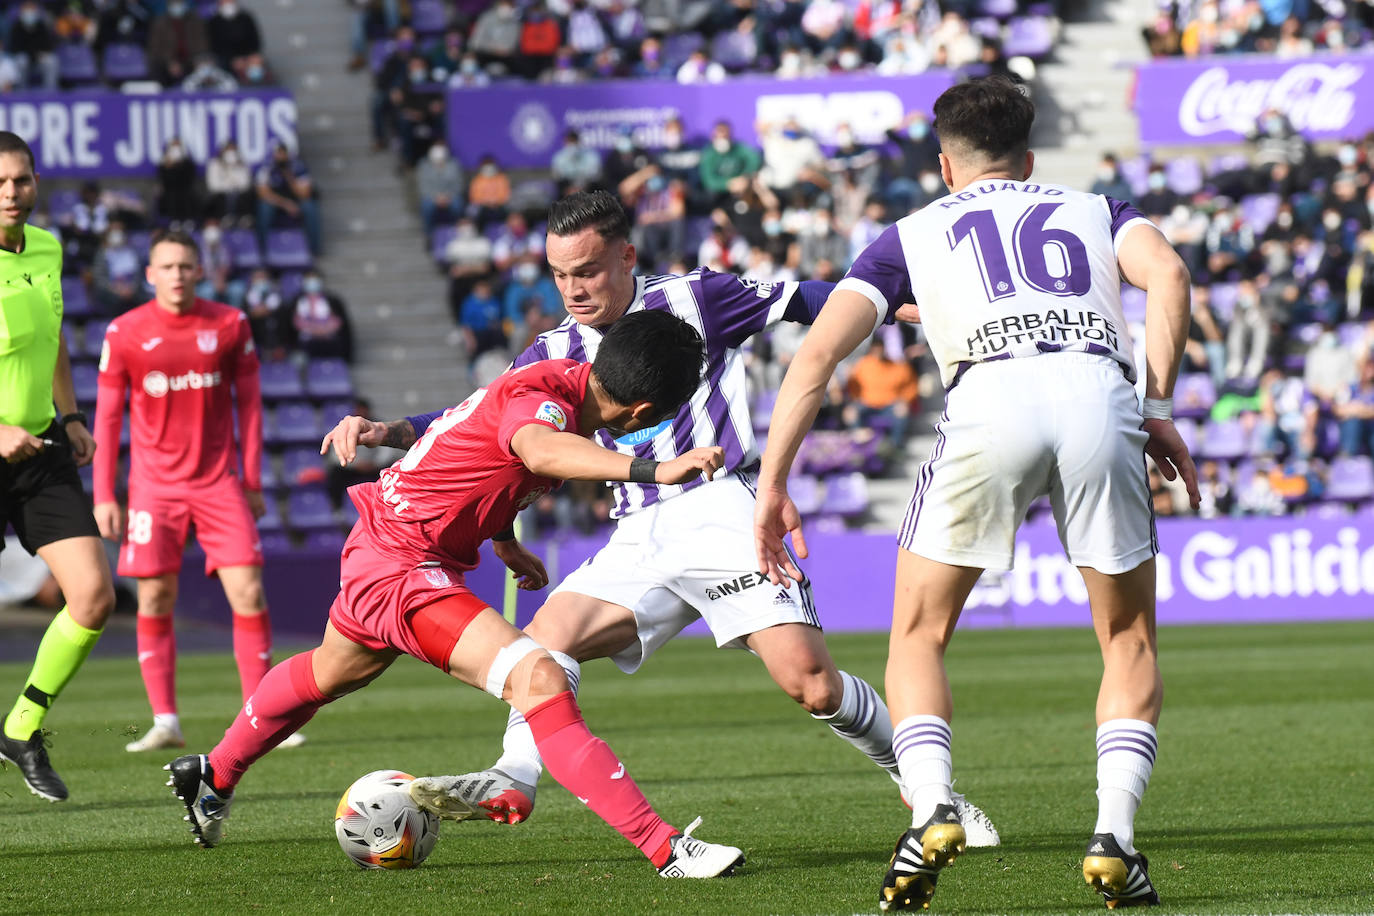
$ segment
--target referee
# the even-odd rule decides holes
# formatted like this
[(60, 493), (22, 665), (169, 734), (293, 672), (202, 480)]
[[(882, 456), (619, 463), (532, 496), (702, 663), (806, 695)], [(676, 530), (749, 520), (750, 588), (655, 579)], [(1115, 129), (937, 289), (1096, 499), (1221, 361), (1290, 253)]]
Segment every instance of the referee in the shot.
[(44, 634), (29, 677), (0, 731), (0, 759), (15, 763), (32, 793), (53, 802), (66, 800), (69, 792), (49, 761), (42, 725), (49, 709), (94, 646), (115, 603), (108, 562), (76, 468), (91, 461), (96, 447), (84, 416), (77, 412), (68, 354), (62, 334), (61, 247), (51, 233), (25, 224), (38, 197), (34, 155), (24, 140), (12, 132), (0, 131), (0, 459), (0, 530), (11, 523), (22, 545), (48, 564), (67, 602)]

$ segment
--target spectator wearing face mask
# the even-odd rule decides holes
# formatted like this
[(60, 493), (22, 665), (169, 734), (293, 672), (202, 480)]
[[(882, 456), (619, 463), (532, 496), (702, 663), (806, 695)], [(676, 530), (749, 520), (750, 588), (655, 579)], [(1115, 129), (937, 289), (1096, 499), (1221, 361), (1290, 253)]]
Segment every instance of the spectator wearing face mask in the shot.
[(558, 49), (554, 55), (552, 68), (543, 71), (538, 80), (543, 83), (558, 85), (567, 85), (584, 82), (587, 78), (586, 73), (577, 66), (576, 55), (571, 47), (563, 46)]
[(1139, 208), (1148, 216), (1155, 219), (1169, 213), (1180, 200), (1179, 195), (1168, 186), (1167, 176), (1162, 165), (1153, 164), (1147, 176), (1147, 192), (1139, 199)]
[(648, 165), (650, 161), (648, 154), (638, 145), (632, 132), (627, 128), (619, 131), (614, 137), (611, 148), (603, 159), (602, 185), (613, 193), (627, 177)]
[(675, 73), (667, 66), (662, 54), (662, 45), (659, 39), (654, 37), (646, 37), (641, 43), (639, 49), (639, 59), (632, 69), (632, 74), (636, 79), (647, 80), (662, 80), (675, 79)]
[(702, 84), (723, 82), (727, 75), (725, 68), (708, 57), (704, 50), (698, 49), (690, 54), (688, 58), (679, 68), (676, 74), (677, 83), (687, 85)]
[(157, 198), (157, 208), (160, 215), (173, 224), (173, 228), (179, 228), (177, 224), (195, 220), (200, 212), (197, 189), (197, 174), (195, 163), (190, 159), (182, 142), (174, 138), (166, 144), (157, 171), (159, 186)]
[(210, 49), (217, 59), (221, 67), (242, 77), (246, 76), (246, 70), (250, 63), (249, 59), (261, 55), (262, 45), (258, 25), (252, 13), (240, 6), (238, 0), (220, 0), (215, 13), (205, 25)]
[(526, 313), (533, 307), (545, 318), (560, 320), (565, 314), (561, 296), (552, 279), (542, 267), (540, 257), (533, 255), (522, 257), (512, 270), (511, 281), (507, 286), (503, 296), (503, 318), (512, 339), (524, 339), (516, 329), (527, 324)]
[(440, 140), (433, 143), (424, 158), (417, 167), (416, 180), (423, 226), (427, 239), (432, 235), (435, 224), (439, 218), (454, 220), (463, 210), (466, 179), (460, 164), (452, 157), (446, 144)]
[(722, 119), (713, 126), (710, 144), (703, 149), (699, 170), (702, 187), (712, 205), (718, 205), (728, 200), (732, 195), (740, 193), (761, 168), (762, 160), (759, 150), (747, 144), (735, 140), (731, 125)]
[(465, 216), (458, 222), (454, 236), (445, 248), (444, 259), (450, 277), (448, 294), (451, 313), (456, 325), (461, 323), (461, 306), (478, 280), (492, 277), (495, 269), (492, 260), (492, 241), (480, 232), (474, 220)]
[(431, 79), (437, 83), (445, 83), (451, 75), (457, 73), (461, 65), (464, 50), (463, 31), (456, 29), (448, 29), (440, 40), (433, 45), (425, 58), (431, 72)]
[(680, 118), (673, 116), (665, 122), (662, 138), (663, 146), (653, 154), (654, 159), (667, 179), (682, 182), (687, 191), (690, 211), (692, 199), (700, 197), (700, 166), (703, 156), (703, 149), (685, 142), (684, 125)]
[(829, 181), (825, 174), (825, 158), (816, 140), (804, 130), (794, 117), (780, 124), (759, 123), (757, 132), (762, 139), (764, 166), (760, 173), (761, 180), (775, 193), (785, 195), (797, 188), (810, 195), (829, 186)]
[(204, 22), (187, 0), (168, 0), (165, 13), (154, 18), (150, 26), (146, 51), (151, 74), (165, 86), (172, 86), (181, 82), (189, 75), (197, 58), (209, 52), (209, 43)]
[(1285, 163), (1296, 173), (1300, 173), (1306, 168), (1311, 154), (1309, 145), (1304, 137), (1294, 129), (1286, 115), (1272, 107), (1262, 113), (1254, 128), (1246, 137), (1254, 146), (1252, 162), (1254, 168), (1262, 174), (1276, 163)]
[(192, 70), (182, 82), (180, 88), (187, 92), (232, 92), (238, 88), (238, 82), (232, 74), (218, 66), (215, 58), (212, 54), (206, 53), (198, 57)]
[(468, 190), (468, 210), (475, 219), (479, 228), (504, 219), (511, 194), (510, 179), (493, 157), (488, 155), (482, 157), (475, 175), (470, 180)]
[(1226, 378), (1242, 390), (1252, 388), (1259, 378), (1268, 354), (1272, 331), (1273, 319), (1269, 309), (1262, 304), (1256, 284), (1248, 280), (1240, 282), (1226, 341), (1227, 364)]
[(224, 239), (224, 232), (218, 220), (211, 219), (206, 222), (200, 237), (200, 255), (202, 278), (195, 293), (202, 298), (223, 302), (241, 308), (244, 296), (245, 286), (243, 281), (235, 279), (233, 273), (234, 268), (232, 256)]
[(408, 80), (409, 61), (415, 50), (415, 34), (409, 26), (401, 26), (395, 30), (391, 44), (391, 49), (374, 75), (370, 109), (374, 149), (379, 151), (385, 148), (388, 140), (393, 133), (397, 106)]
[(834, 151), (826, 162), (826, 168), (831, 173), (832, 181), (846, 174), (852, 177), (853, 182), (861, 188), (864, 196), (876, 185), (881, 166), (881, 157), (876, 149), (859, 141), (851, 125), (847, 123), (841, 123), (836, 126)]
[(503, 325), (502, 304), (494, 291), (494, 286), (488, 278), (478, 279), (462, 304), (459, 316), (459, 338), (465, 347), (469, 358), (475, 358), (486, 351), (506, 347), (507, 339)]
[(107, 317), (114, 317), (143, 302), (142, 259), (140, 254), (129, 241), (122, 222), (112, 220), (95, 255), (92, 267), (92, 286), (95, 299), (103, 308)]
[(106, 47), (112, 43), (145, 45), (151, 16), (147, 8), (138, 0), (114, 0), (103, 7), (99, 15), (93, 48), (98, 56), (102, 55)]
[(303, 162), (282, 142), (276, 142), (271, 159), (258, 169), (255, 180), (258, 199), (257, 206), (257, 224), (260, 245), (265, 251), (267, 244), (266, 234), (279, 212), (302, 221), (312, 253), (318, 256), (321, 252), (319, 212), (311, 176)]
[(850, 262), (850, 245), (848, 239), (835, 230), (833, 213), (829, 209), (818, 208), (813, 211), (809, 229), (800, 236), (800, 259), (799, 272), (802, 277), (807, 278), (818, 275), (820, 262), (828, 262), (835, 271), (842, 272), (847, 269)]
[(22, 86), (35, 85), (48, 90), (58, 89), (59, 68), (56, 53), (57, 39), (50, 20), (36, 0), (26, 0), (19, 5), (18, 13), (11, 25), (6, 46), (20, 74), (17, 84)]
[(302, 279), (301, 291), (292, 306), (292, 322), (299, 351), (312, 358), (339, 358), (351, 362), (353, 357), (352, 333), (345, 304), (336, 294), (326, 290), (321, 275), (312, 269)]
[(513, 268), (516, 262), (528, 256), (542, 258), (544, 250), (544, 239), (541, 233), (532, 232), (524, 215), (518, 212), (512, 212), (507, 217), (504, 225), (493, 242), (492, 253), (493, 264), (498, 272), (505, 274)]
[(518, 12), (513, 0), (501, 0), (478, 16), (469, 39), (468, 48), (476, 54), (483, 67), (498, 67), (509, 73), (514, 58), (518, 50), (522, 28)]
[(1113, 153), (1104, 153), (1094, 175), (1094, 180), (1090, 188), (1090, 193), (1103, 195), (1121, 201), (1131, 201), (1134, 197), (1133, 191), (1121, 173), (1119, 162)]
[(476, 54), (470, 52), (464, 54), (460, 61), (459, 70), (449, 76), (447, 84), (450, 88), (479, 87), (488, 85), (491, 81), (490, 75), (483, 69), (479, 59)]
[(260, 268), (253, 271), (244, 294), (242, 307), (247, 314), (253, 338), (257, 349), (264, 361), (280, 361), (285, 359), (294, 342), (294, 331), (289, 310), (283, 308), (283, 298), (277, 283), (267, 269)]
[(536, 2), (526, 9), (521, 29), (518, 55), (513, 59), (518, 74), (527, 79), (536, 79), (552, 66), (556, 53), (562, 45), (562, 32), (558, 21), (542, 2)]
[(603, 165), (600, 153), (589, 144), (583, 142), (580, 134), (573, 129), (564, 134), (564, 144), (552, 157), (550, 171), (558, 186), (559, 195), (565, 195), (573, 190), (588, 190), (601, 178)]
[(405, 168), (413, 168), (432, 142), (440, 136), (444, 107), (443, 94), (438, 86), (429, 81), (429, 71), (422, 56), (412, 54), (407, 63), (406, 79), (403, 86), (392, 90), (393, 102), (396, 114), (395, 128), (400, 147), (401, 162)]
[(218, 153), (207, 162), (205, 174), (206, 189), (209, 195), (206, 212), (208, 216), (225, 220), (240, 219), (247, 222), (253, 210), (253, 183), (251, 170), (243, 160), (235, 142), (230, 139), (222, 145)]
[(643, 264), (655, 265), (684, 254), (686, 231), (686, 189), (680, 181), (670, 180), (656, 163), (651, 163), (624, 179), (619, 186), (619, 194), (622, 200), (635, 213), (632, 240)]

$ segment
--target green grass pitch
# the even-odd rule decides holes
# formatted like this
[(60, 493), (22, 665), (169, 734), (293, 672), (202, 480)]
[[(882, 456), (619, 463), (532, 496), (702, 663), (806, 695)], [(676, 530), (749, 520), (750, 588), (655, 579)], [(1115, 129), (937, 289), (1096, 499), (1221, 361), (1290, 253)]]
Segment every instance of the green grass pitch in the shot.
[[(337, 798), (355, 777), (375, 768), (396, 767), (418, 774), (479, 769), (496, 757), (506, 707), (405, 658), (369, 688), (326, 708), (307, 728), (309, 744), (265, 757), (243, 781), (223, 846), (206, 852), (193, 846), (160, 768), (172, 754), (129, 755), (122, 746), (149, 718), (133, 658), (93, 658), (50, 716), (54, 760), (72, 790), (72, 801), (54, 806), (30, 796), (13, 769), (0, 774), (0, 913), (290, 913), (845, 914), (873, 912), (888, 852), (908, 820), (890, 780), (780, 694), (752, 656), (685, 639), (668, 647), (638, 675), (626, 678), (603, 661), (586, 667), (583, 702), (590, 726), (617, 750), (659, 811), (679, 826), (702, 814), (701, 837), (744, 847), (749, 863), (731, 880), (666, 882), (634, 850), (561, 788), (546, 779), (535, 816), (528, 824), (446, 823), (432, 858), (413, 872), (363, 872), (347, 862), (334, 840), (331, 819)], [(1160, 633), (1166, 692), (1159, 761), (1137, 827), (1167, 913), (1374, 913), (1374, 623), (1172, 628)], [(1001, 849), (970, 851), (942, 875), (932, 913), (1102, 913), (1078, 869), (1095, 816), (1093, 704), (1100, 664), (1087, 626), (1080, 630), (972, 631), (958, 634), (948, 658), (956, 696), (955, 757), (958, 788), (990, 814), (1005, 839)], [(209, 749), (234, 714), (238, 688), (230, 655), (184, 653), (179, 666), (183, 716), (192, 751)], [(881, 685), (887, 640), (878, 634), (831, 638), (838, 664)], [(16, 689), (27, 666), (7, 662), (0, 669), (4, 696)]]

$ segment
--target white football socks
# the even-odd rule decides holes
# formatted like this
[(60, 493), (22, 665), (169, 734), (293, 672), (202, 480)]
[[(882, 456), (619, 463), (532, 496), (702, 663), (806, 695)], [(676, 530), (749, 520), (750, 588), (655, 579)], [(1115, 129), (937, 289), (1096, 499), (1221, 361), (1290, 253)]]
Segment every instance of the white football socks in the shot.
[(874, 763), (894, 774), (898, 771), (892, 748), (892, 727), (888, 709), (876, 690), (864, 680), (841, 670), (839, 673), (843, 687), (840, 707), (831, 715), (812, 715), (815, 719), (826, 722), (836, 734), (870, 758)]
[[(503, 741), (503, 754), (493, 766), (514, 779), (532, 786), (537, 785), (543, 771), (543, 765), (531, 731), (522, 714), (511, 708)], [(573, 658), (565, 653), (549, 650), (549, 654), (564, 670), (573, 694), (577, 694), (580, 684), (580, 664)]]
[(941, 717), (930, 715), (917, 715), (905, 718), (894, 727), (893, 746), (903, 785), (908, 795), (908, 801), (912, 808), (912, 827), (920, 827), (929, 819), (938, 804), (953, 804), (952, 787), (951, 728)]
[(1096, 737), (1098, 756), (1097, 768), (1099, 811), (1094, 833), (1111, 833), (1126, 854), (1134, 854), (1136, 850), (1133, 844), (1134, 818), (1152, 771), (1157, 752), (1157, 736), (1155, 727), (1145, 721), (1129, 719), (1115, 719), (1098, 726)]

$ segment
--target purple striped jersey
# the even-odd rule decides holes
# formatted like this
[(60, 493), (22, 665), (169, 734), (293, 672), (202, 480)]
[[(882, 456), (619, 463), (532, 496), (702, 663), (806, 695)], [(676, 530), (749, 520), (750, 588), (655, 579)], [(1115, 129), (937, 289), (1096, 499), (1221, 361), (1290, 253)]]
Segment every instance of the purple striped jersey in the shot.
[(914, 301), (920, 308), (922, 324), (946, 389), (952, 388), (964, 370), (976, 363), (1064, 350), (1102, 354), (1119, 362), (1132, 383), (1136, 376), (1131, 341), (1120, 299), (1121, 276), (1115, 255), (1130, 228), (1151, 223), (1129, 203), (1053, 185), (997, 179), (981, 181), (931, 203), (888, 228), (860, 254), (838, 287), (860, 293), (874, 303), (880, 319), (890, 320), (899, 306)]
[[(798, 283), (759, 283), (702, 268), (683, 275), (636, 277), (635, 297), (628, 310), (666, 309), (689, 323), (701, 334), (705, 345), (706, 364), (701, 385), (675, 417), (658, 426), (614, 439), (604, 429), (596, 434), (600, 443), (623, 454), (665, 461), (697, 447), (719, 445), (724, 449), (723, 473), (757, 464), (760, 454), (754, 437), (744, 361), (739, 348), (754, 334), (784, 318), (809, 323), (814, 317), (798, 292)], [(542, 334), (512, 362), (515, 367), (551, 357), (593, 361), (604, 332), (567, 319), (557, 328)], [(704, 484), (704, 477), (680, 486), (664, 486), (617, 483), (612, 515), (615, 519)]]

